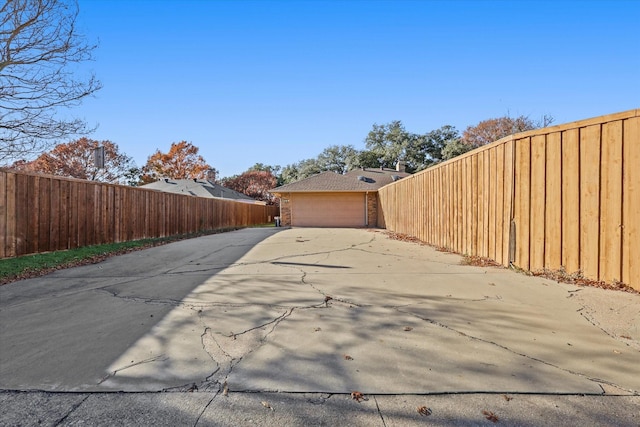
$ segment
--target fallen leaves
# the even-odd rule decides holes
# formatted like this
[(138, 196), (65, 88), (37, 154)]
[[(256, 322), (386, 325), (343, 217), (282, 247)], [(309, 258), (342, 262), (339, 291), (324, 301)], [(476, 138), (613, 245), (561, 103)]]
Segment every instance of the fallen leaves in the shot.
[(402, 241), (404, 242), (415, 243), (422, 245), (426, 245), (428, 244), (415, 237), (400, 233), (397, 233), (388, 231), (383, 233), (387, 235), (387, 237), (393, 240)]
[(622, 282), (615, 282), (611, 283), (585, 278), (580, 271), (572, 273), (566, 272), (563, 268), (556, 270), (543, 269), (530, 272), (525, 272), (525, 274), (548, 279), (561, 283), (566, 283), (584, 287), (592, 287), (610, 290), (617, 290), (631, 293), (640, 294), (640, 291)]
[(413, 328), (409, 326), (406, 326), (402, 329), (405, 331), (409, 331), (413, 330)]
[(274, 411), (274, 408), (266, 401), (262, 401), (261, 403), (263, 407), (264, 407), (271, 410), (272, 411)]
[(429, 408), (425, 406), (421, 406), (417, 408), (417, 412), (421, 415), (424, 416), (428, 416), (432, 414), (432, 410)]
[(343, 356), (345, 360), (349, 360), (350, 361), (355, 359), (351, 356), (347, 354), (346, 354)]
[(359, 403), (363, 400), (367, 400), (363, 394), (364, 393), (362, 393), (358, 391), (355, 391), (351, 392), (351, 398)]
[(497, 415), (496, 415), (491, 411), (483, 410), (482, 413), (485, 417), (486, 419), (495, 423), (498, 422), (499, 419)]
[(505, 267), (494, 260), (488, 258), (477, 256), (468, 255), (464, 255), (463, 259), (461, 262), (462, 265), (474, 266), (483, 267), (498, 267), (503, 268)]
[(505, 394), (503, 394), (502, 397), (507, 401), (511, 401), (513, 398)]

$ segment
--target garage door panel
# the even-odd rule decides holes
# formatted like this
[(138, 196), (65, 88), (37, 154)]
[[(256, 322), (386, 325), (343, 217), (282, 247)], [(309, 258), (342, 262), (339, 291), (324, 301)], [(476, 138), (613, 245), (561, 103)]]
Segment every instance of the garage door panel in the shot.
[(366, 210), (365, 195), (361, 193), (351, 193), (317, 194), (300, 194), (292, 195), (291, 199), (292, 205), (292, 226), (323, 227), (362, 227), (366, 225)]

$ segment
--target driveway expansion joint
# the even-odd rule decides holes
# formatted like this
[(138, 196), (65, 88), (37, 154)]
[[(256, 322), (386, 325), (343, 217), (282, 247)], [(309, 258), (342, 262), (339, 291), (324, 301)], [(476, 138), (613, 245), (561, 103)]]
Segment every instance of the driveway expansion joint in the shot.
[(383, 415), (378, 402), (375, 395), (371, 397), (373, 399), (376, 406), (376, 409), (379, 416), (382, 422), (383, 426), (384, 427), (386, 427), (386, 423)]
[(198, 427), (197, 426), (200, 420), (203, 415), (207, 410), (212, 403), (217, 397), (220, 393), (219, 391), (214, 394), (214, 395), (203, 408), (201, 412), (199, 414), (194, 423), (194, 427)]

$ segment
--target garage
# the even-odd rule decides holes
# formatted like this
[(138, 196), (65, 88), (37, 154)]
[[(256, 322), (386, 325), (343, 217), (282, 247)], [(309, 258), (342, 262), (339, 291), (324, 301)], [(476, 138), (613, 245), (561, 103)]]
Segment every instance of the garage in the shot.
[(280, 200), (280, 217), (282, 226), (309, 227), (376, 227), (378, 223), (377, 193), (380, 188), (391, 183), (410, 175), (402, 170), (398, 170), (382, 168), (376, 169), (363, 168), (352, 170), (343, 174), (326, 171), (301, 180), (283, 185), (270, 191)]
[(363, 227), (367, 225), (366, 212), (366, 195), (363, 193), (296, 193), (291, 195), (291, 225), (302, 227)]

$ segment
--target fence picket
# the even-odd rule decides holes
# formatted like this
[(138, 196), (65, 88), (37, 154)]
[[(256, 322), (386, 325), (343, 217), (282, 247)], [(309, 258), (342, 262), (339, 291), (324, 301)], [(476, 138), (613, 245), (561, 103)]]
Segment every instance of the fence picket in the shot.
[(190, 196), (173, 194), (144, 189), (94, 182), (8, 171), (0, 171), (0, 259), (45, 251), (63, 250), (82, 246), (180, 234), (184, 234), (230, 227), (265, 223), (279, 213), (277, 207), (213, 199), (202, 199)]
[[(394, 232), (410, 234), (436, 246), (444, 246), (467, 254), (491, 258), (505, 265), (513, 264), (526, 270), (548, 269), (555, 270), (564, 269), (568, 273), (580, 272), (589, 280), (620, 281), (640, 290), (640, 204), (640, 110), (633, 110), (513, 135), (418, 173), (410, 179), (400, 180), (379, 190), (379, 210), (386, 228)], [(417, 186), (416, 182), (425, 182), (425, 186)]]

